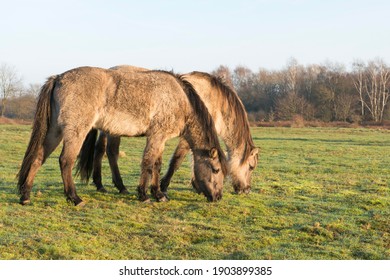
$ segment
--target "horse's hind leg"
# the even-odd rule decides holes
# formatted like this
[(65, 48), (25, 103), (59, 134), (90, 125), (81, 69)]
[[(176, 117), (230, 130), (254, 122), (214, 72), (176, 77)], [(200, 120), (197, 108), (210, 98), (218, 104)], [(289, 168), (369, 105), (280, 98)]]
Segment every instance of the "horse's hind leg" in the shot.
[(82, 205), (82, 200), (77, 194), (75, 186), (73, 181), (72, 174), (72, 170), (82, 145), (83, 141), (85, 138), (89, 129), (88, 129), (83, 133), (73, 133), (70, 131), (64, 132), (64, 136), (63, 147), (59, 160), (64, 187), (64, 191), (68, 201), (72, 201), (76, 205)]
[(30, 196), (33, 185), (34, 179), (39, 169), (45, 161), (55, 149), (61, 141), (62, 137), (61, 130), (56, 126), (52, 126), (49, 130), (46, 136), (43, 144), (39, 148), (36, 156), (32, 163), (26, 179), (24, 183), (21, 187), (21, 194), (20, 203), (23, 205), (30, 203)]
[(160, 184), (161, 190), (166, 195), (168, 187), (175, 171), (179, 168), (184, 159), (186, 154), (189, 152), (190, 148), (187, 142), (182, 138), (181, 137), (179, 143), (176, 148), (174, 153), (171, 158), (168, 170), (161, 180)]
[(126, 188), (123, 183), (119, 169), (118, 164), (119, 151), (120, 141), (120, 137), (116, 137), (108, 135), (107, 148), (107, 155), (112, 174), (112, 179), (114, 184), (121, 194), (127, 194), (128, 192)]

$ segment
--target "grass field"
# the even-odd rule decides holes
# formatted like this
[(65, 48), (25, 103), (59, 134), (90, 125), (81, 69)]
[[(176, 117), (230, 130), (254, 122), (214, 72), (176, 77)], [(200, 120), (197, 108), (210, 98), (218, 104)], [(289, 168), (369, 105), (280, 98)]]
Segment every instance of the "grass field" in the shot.
[[(66, 203), (58, 163), (59, 147), (40, 170), (35, 180), (31, 205), (19, 206), (15, 177), (24, 154), (30, 134), (30, 125), (0, 125), (0, 259), (301, 259), (390, 259), (390, 131), (382, 130), (327, 128), (253, 128), (252, 133), (256, 145), (262, 148), (259, 165), (255, 171), (251, 195), (235, 195), (226, 180), (223, 200), (217, 203), (208, 203), (204, 197), (193, 192), (190, 186), (190, 167), (189, 159), (175, 175), (169, 192), (171, 201), (164, 203), (143, 204), (137, 201), (135, 191), (138, 180), (141, 156), (146, 139), (123, 139), (121, 149), (124, 153), (119, 162), (124, 181), (130, 191), (130, 195), (119, 195), (112, 185), (107, 159), (103, 162), (103, 179), (109, 193), (105, 194), (97, 193), (93, 185), (82, 184), (76, 179), (78, 193), (87, 203), (83, 209)], [(163, 171), (178, 140), (168, 142), (164, 158)]]

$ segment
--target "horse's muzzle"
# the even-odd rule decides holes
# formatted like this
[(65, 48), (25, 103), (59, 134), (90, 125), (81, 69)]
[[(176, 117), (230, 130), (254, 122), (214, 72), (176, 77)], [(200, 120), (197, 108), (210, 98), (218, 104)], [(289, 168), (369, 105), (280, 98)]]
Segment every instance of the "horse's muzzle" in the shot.
[(251, 186), (249, 185), (243, 186), (239, 185), (235, 185), (234, 187), (233, 185), (235, 193), (238, 194), (249, 194), (251, 191)]

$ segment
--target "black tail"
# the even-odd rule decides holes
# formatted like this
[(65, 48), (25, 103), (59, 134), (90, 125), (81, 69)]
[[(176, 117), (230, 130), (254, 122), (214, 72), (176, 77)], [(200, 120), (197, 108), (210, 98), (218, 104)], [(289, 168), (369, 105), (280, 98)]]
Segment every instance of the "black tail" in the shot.
[(35, 114), (30, 140), (22, 163), (21, 168), (17, 175), (18, 179), (17, 187), (20, 195), (23, 190), (23, 186), (27, 178), (30, 171), (31, 166), (36, 158), (40, 147), (42, 147), (50, 125), (51, 109), (51, 101), (52, 93), (56, 84), (57, 76), (51, 76), (47, 81), (41, 88), (37, 104), (37, 108)]
[(81, 180), (84, 182), (88, 182), (93, 170), (94, 153), (96, 140), (97, 138), (98, 130), (96, 129), (92, 129), (88, 134), (83, 144), (78, 157), (78, 160), (76, 168), (76, 176), (80, 175)]

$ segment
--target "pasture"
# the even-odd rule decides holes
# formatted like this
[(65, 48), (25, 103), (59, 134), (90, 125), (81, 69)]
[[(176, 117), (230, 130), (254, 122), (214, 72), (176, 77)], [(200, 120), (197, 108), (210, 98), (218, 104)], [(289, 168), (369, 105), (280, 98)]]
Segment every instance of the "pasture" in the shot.
[[(145, 143), (145, 138), (122, 138), (120, 164), (121, 174), (131, 194), (121, 196), (112, 185), (107, 159), (103, 160), (103, 182), (109, 192), (105, 194), (96, 192), (93, 185), (82, 184), (76, 179), (77, 192), (87, 204), (82, 209), (66, 202), (58, 162), (60, 147), (55, 151), (39, 171), (35, 180), (30, 205), (20, 206), (15, 177), (27, 146), (31, 130), (29, 125), (0, 125), (0, 259), (291, 259), (390, 259), (390, 131), (384, 130), (329, 128), (252, 128), (252, 134), (255, 145), (261, 148), (259, 164), (253, 176), (252, 191), (249, 195), (235, 195), (227, 180), (222, 200), (216, 203), (208, 203), (203, 195), (197, 195), (192, 189), (190, 183), (190, 161), (186, 161), (174, 176), (169, 191), (170, 201), (165, 203), (140, 203), (136, 197), (136, 187), (138, 183), (141, 157)], [(162, 171), (166, 170), (168, 162), (177, 142), (176, 138), (168, 142), (164, 154)]]

